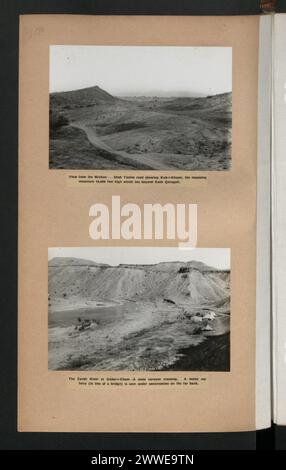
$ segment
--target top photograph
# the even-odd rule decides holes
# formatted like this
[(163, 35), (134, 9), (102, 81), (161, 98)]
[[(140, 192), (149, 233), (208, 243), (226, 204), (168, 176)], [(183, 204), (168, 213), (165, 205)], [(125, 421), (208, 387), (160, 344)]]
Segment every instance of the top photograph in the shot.
[(206, 171), (226, 171), (231, 169), (232, 119), (232, 47), (89, 46), (55, 45), (50, 47), (49, 110), (49, 169), (84, 170)]

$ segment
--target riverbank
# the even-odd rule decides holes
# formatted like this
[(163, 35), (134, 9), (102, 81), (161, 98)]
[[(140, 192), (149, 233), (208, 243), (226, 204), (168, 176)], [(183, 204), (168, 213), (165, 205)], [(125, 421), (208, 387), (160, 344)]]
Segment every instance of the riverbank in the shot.
[(196, 346), (190, 346), (179, 351), (180, 357), (175, 363), (163, 370), (188, 371), (230, 371), (230, 333), (226, 333), (218, 336), (210, 336), (204, 341)]
[(70, 299), (64, 300), (66, 299), (56, 299), (49, 303), (49, 313), (57, 313), (69, 311), (80, 310), (84, 310), (97, 308), (104, 307), (111, 307), (120, 304), (117, 302), (111, 302), (91, 300), (74, 299), (71, 301)]

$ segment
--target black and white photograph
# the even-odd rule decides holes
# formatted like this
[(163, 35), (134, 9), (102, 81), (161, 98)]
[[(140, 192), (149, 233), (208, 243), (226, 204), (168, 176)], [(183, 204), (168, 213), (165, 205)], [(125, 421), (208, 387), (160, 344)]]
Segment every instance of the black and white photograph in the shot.
[(230, 248), (198, 248), (192, 249), (135, 247), (88, 248), (55, 248), (48, 248), (48, 329), (49, 369), (71, 371), (83, 370), (116, 371), (230, 371)]
[(115, 46), (55, 45), (50, 47), (49, 92), (49, 169), (123, 170), (226, 171), (231, 169), (232, 125), (232, 47), (130, 46)]

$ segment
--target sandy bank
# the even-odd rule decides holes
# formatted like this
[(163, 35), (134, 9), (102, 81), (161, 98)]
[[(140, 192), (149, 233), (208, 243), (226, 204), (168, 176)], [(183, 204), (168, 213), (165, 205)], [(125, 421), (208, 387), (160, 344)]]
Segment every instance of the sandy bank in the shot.
[(101, 307), (110, 307), (115, 305), (119, 305), (119, 302), (108, 302), (104, 301), (86, 300), (79, 300), (75, 299), (74, 301), (68, 300), (67, 301), (59, 299), (60, 300), (54, 300), (49, 307), (49, 313), (58, 312), (70, 311), (79, 310), (83, 309), (83, 310), (96, 308)]

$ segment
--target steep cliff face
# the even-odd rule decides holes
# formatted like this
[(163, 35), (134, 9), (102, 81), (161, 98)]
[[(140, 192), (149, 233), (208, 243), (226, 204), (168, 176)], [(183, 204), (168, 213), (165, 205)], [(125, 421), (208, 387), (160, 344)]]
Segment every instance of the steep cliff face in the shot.
[(230, 290), (229, 292), (230, 276), (229, 271), (221, 271), (198, 262), (190, 262), (186, 263), (178, 262), (171, 263), (166, 262), (153, 265), (126, 265), (112, 266), (95, 263), (91, 261), (69, 258), (54, 258), (49, 263), (49, 294), (51, 299), (69, 298), (97, 300), (112, 300), (116, 301), (127, 300), (141, 301), (148, 300), (166, 299), (176, 301), (185, 301), (194, 305), (223, 305), (229, 302)]

